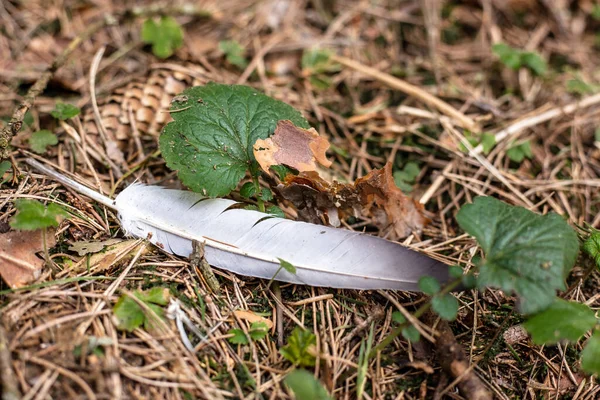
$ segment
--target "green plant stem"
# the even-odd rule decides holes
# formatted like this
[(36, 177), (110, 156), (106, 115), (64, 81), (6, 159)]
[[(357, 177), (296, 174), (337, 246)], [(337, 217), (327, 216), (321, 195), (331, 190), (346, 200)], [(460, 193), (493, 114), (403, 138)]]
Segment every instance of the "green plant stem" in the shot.
[(258, 177), (253, 175), (252, 177), (252, 181), (254, 185), (257, 199), (257, 204), (260, 212), (265, 212), (265, 206), (264, 202), (261, 197), (261, 189)]
[[(406, 328), (411, 325), (410, 321), (406, 321), (393, 329), (391, 333), (369, 352), (368, 359), (374, 357), (378, 352), (382, 350), (394, 341), (402, 332)], [(460, 285), (462, 280), (461, 278), (457, 278), (445, 286), (437, 295), (443, 295), (447, 294)], [(427, 311), (430, 309), (431, 305), (431, 298), (414, 312), (413, 316), (418, 319)]]

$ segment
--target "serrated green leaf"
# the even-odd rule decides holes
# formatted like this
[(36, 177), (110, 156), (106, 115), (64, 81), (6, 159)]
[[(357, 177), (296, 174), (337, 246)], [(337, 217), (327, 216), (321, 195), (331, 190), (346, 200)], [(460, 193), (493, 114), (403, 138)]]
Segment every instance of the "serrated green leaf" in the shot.
[(39, 154), (46, 152), (48, 146), (56, 145), (58, 143), (58, 139), (55, 134), (48, 130), (39, 130), (41, 131), (34, 132), (29, 139), (30, 146), (33, 151)]
[(54, 109), (50, 114), (55, 118), (61, 120), (66, 120), (80, 114), (81, 110), (77, 107), (71, 104), (59, 102), (57, 102)]
[(523, 325), (531, 335), (533, 342), (539, 345), (546, 344), (553, 344), (563, 340), (574, 342), (578, 340), (597, 323), (595, 313), (587, 305), (575, 302), (571, 302), (560, 299), (556, 299), (549, 308), (529, 318)]
[(229, 342), (233, 344), (248, 344), (248, 340), (243, 330), (241, 329), (235, 328), (229, 330), (228, 333), (229, 334), (234, 336), (228, 338)]
[(58, 226), (57, 218), (60, 216), (65, 217), (69, 215), (63, 208), (51, 202), (47, 207), (38, 201), (26, 199), (20, 199), (15, 202), (15, 207), (17, 210), (17, 214), (10, 220), (10, 226), (15, 229), (22, 230), (35, 230)]
[(240, 195), (244, 198), (250, 198), (256, 194), (256, 187), (253, 182), (246, 182), (240, 189)]
[(146, 318), (140, 306), (132, 299), (129, 296), (124, 295), (119, 298), (113, 309), (113, 311), (117, 324), (117, 329), (131, 332), (144, 324)]
[(219, 49), (226, 55), (226, 58), (229, 63), (236, 66), (241, 69), (244, 69), (249, 64), (244, 56), (245, 50), (240, 43), (234, 40), (227, 40), (225, 41), (220, 41), (218, 45)]
[(297, 126), (304, 128), (310, 127), (307, 122), (297, 110), (282, 102), (271, 98), (249, 87), (237, 85), (210, 84), (204, 86), (191, 88), (183, 92), (186, 100), (173, 105), (171, 116), (175, 119), (165, 127), (160, 138), (160, 147), (164, 158), (170, 168), (177, 171), (182, 182), (194, 191), (211, 197), (224, 196), (231, 192), (245, 175), (250, 166), (256, 163), (252, 147), (257, 139), (264, 139), (272, 135), (279, 120), (290, 120)]
[(443, 319), (449, 321), (455, 320), (457, 315), (459, 306), (458, 302), (456, 298), (450, 294), (447, 294), (442, 296), (434, 296), (432, 299), (432, 307), (435, 312)]
[(590, 374), (600, 375), (600, 331), (596, 330), (591, 337), (587, 342), (581, 354), (581, 363), (582, 369), (586, 372)]
[(483, 289), (489, 286), (499, 288), (508, 293), (516, 293), (519, 297), (519, 308), (523, 314), (532, 314), (543, 310), (553, 303), (556, 290), (565, 290), (564, 280), (575, 263), (579, 247), (577, 235), (561, 216), (555, 214), (539, 215), (523, 208), (512, 206), (490, 197), (476, 197), (473, 203), (463, 206), (457, 215), (456, 219), (461, 228), (476, 238), (486, 256), (481, 265), (478, 280), (478, 286)]
[(262, 188), (260, 198), (264, 201), (271, 201), (273, 198), (273, 194), (271, 190), (267, 188)]
[(495, 135), (488, 133), (483, 133), (481, 140), (481, 143), (484, 154), (488, 155), (491, 150), (492, 150), (496, 143), (496, 140)]
[(296, 270), (295, 266), (288, 262), (280, 258), (277, 259), (280, 261), (280, 267), (284, 269), (288, 272), (292, 274), (296, 274)]
[(282, 356), (296, 366), (311, 367), (315, 366), (315, 358), (309, 351), (316, 343), (316, 337), (312, 332), (296, 327), (288, 338), (288, 344), (279, 349)]
[(406, 339), (413, 343), (417, 343), (420, 339), (420, 334), (418, 330), (412, 325), (411, 325), (406, 328), (402, 330), (402, 336)]
[(255, 340), (260, 340), (266, 337), (268, 333), (268, 327), (266, 323), (262, 321), (252, 322), (249, 332), (249, 334), (252, 340), (257, 341)]
[(323, 386), (314, 376), (314, 375), (307, 371), (302, 369), (297, 369), (290, 372), (285, 378), (284, 382), (294, 393), (297, 400), (331, 400), (331, 398)]
[(183, 30), (178, 22), (173, 18), (169, 16), (162, 16), (158, 22), (152, 19), (148, 19), (143, 23), (141, 33), (142, 41), (147, 44), (151, 44), (153, 53), (156, 56), (160, 58), (167, 58), (173, 54), (173, 52), (183, 45)]
[(596, 265), (600, 268), (600, 231), (594, 230), (586, 240), (583, 244), (582, 249), (586, 253), (595, 261)]
[(432, 296), (440, 291), (441, 287), (438, 281), (434, 278), (430, 276), (423, 276), (418, 280), (418, 285), (421, 291), (426, 294)]

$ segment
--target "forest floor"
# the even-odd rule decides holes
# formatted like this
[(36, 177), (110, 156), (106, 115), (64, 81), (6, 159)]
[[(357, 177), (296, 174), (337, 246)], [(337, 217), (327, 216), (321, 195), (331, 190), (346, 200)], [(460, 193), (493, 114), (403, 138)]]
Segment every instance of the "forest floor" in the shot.
[[(600, 228), (600, 97), (596, 93), (600, 87), (600, 8), (591, 0), (563, 2), (525, 0), (437, 1), (340, 1), (302, 0), (173, 2), (156, 4), (152, 15), (172, 15), (184, 29), (183, 46), (166, 59), (157, 58), (141, 38), (143, 2), (91, 1), (1, 0), (0, 11), (0, 127), (6, 124), (26, 93), (77, 36), (84, 40), (56, 72), (27, 114), (21, 131), (13, 138), (10, 159), (15, 167), (0, 172), (0, 234), (9, 233), (17, 199), (26, 198), (57, 202), (72, 214), (49, 234), (51, 264), (35, 272), (36, 279), (0, 286), (0, 362), (4, 393), (29, 399), (103, 398), (176, 399), (207, 398), (284, 399), (293, 397), (282, 381), (294, 366), (279, 352), (299, 325), (315, 335), (309, 369), (335, 399), (354, 399), (362, 390), (364, 398), (410, 399), (465, 398), (455, 379), (440, 367), (444, 355), (425, 338), (413, 344), (400, 336), (369, 360), (362, 357), (364, 343), (380, 344), (396, 328), (392, 315), (400, 309), (412, 312), (428, 299), (421, 293), (345, 290), (286, 284), (274, 287), (267, 282), (214, 269), (221, 288), (214, 291), (187, 259), (170, 255), (142, 241), (125, 238), (115, 213), (31, 170), (22, 160), (33, 156), (77, 177), (82, 183), (112, 195), (135, 181), (178, 187), (177, 179), (158, 153), (157, 139), (171, 98), (187, 86), (208, 81), (247, 84), (300, 110), (314, 128), (331, 143), (329, 178), (349, 183), (390, 162), (398, 185), (423, 207), (430, 224), (404, 237), (377, 224), (373, 215), (346, 219), (345, 227), (392, 239), (446, 263), (470, 270), (481, 255), (475, 240), (457, 227), (456, 212), (476, 196), (488, 195), (542, 214), (557, 212), (573, 226)], [(536, 346), (522, 329), (513, 296), (491, 289), (455, 293), (461, 307), (450, 328), (471, 365), (465, 375), (473, 375), (498, 399), (599, 399), (600, 386), (577, 365), (583, 343)], [(120, 297), (157, 287), (179, 302), (181, 310), (207, 338), (191, 352), (183, 346), (176, 322), (168, 319), (149, 329), (139, 327), (128, 333), (117, 329), (113, 309)], [(579, 260), (568, 279), (569, 290), (561, 297), (599, 307), (600, 273)], [(231, 341), (235, 329), (251, 330), (253, 321), (264, 321), (271, 328), (265, 338), (238, 345)], [(62, 121), (50, 116), (58, 101), (80, 106), (82, 114)], [(324, 66), (302, 56), (316, 47), (328, 49), (338, 57)], [(46, 129), (57, 136), (36, 152), (32, 134)], [(30, 234), (29, 253), (42, 250), (39, 234)], [(290, 203), (279, 201), (288, 218), (298, 217)], [(146, 105), (144, 89), (160, 92)], [(104, 251), (77, 248), (84, 241)], [(422, 325), (434, 341), (436, 328)], [(93, 121), (104, 117), (104, 133)], [(190, 13), (189, 3), (206, 12)], [(416, 89), (408, 93), (403, 82)]]

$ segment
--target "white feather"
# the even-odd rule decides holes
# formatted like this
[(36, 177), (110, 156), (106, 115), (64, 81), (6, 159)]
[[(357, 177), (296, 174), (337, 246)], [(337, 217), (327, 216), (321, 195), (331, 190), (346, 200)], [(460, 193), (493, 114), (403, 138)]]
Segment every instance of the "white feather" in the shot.
[[(383, 239), (350, 231), (273, 217), (260, 212), (236, 208), (237, 202), (224, 199), (206, 199), (194, 192), (166, 189), (161, 187), (133, 184), (121, 192), (114, 201), (96, 193), (93, 198), (117, 210), (124, 230), (130, 235), (147, 239), (165, 251), (187, 258), (192, 252), (192, 239), (206, 243), (205, 259), (212, 265), (238, 274), (307, 285), (359, 289), (390, 289), (418, 291), (417, 281), (424, 275), (432, 276), (443, 282), (448, 280), (448, 266), (419, 253)], [(56, 173), (38, 163), (30, 163), (67, 185), (76, 188), (80, 185), (63, 176), (59, 179)], [(280, 268), (280, 258), (296, 266), (296, 273), (292, 274)]]

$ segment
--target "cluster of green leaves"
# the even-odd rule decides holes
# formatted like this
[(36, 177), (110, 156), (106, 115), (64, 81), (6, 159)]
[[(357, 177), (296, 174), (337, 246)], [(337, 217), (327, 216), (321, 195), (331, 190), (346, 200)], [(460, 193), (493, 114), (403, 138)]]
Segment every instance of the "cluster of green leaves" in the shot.
[(151, 19), (146, 20), (142, 25), (141, 36), (143, 42), (152, 45), (152, 51), (154, 55), (160, 58), (168, 58), (179, 48), (183, 45), (183, 39), (184, 33), (182, 28), (178, 22), (173, 17), (167, 16), (162, 16), (159, 20)]
[(274, 99), (246, 86), (209, 83), (204, 86), (187, 89), (172, 106), (171, 113), (174, 120), (165, 127), (160, 138), (160, 148), (167, 165), (178, 172), (178, 176), (184, 184), (194, 191), (209, 197), (225, 196), (235, 189), (249, 170), (255, 178), (261, 173), (253, 154), (253, 146), (257, 139), (264, 139), (272, 135), (279, 120), (291, 120), (295, 125), (305, 129), (309, 127), (308, 123), (299, 112), (287, 104)]
[[(113, 313), (116, 319), (118, 329), (130, 332), (143, 325), (146, 330), (154, 326), (155, 316), (151, 315), (137, 302), (128, 295), (122, 295), (113, 308)], [(163, 307), (169, 303), (169, 288), (155, 287), (145, 291), (136, 290), (132, 294), (159, 318), (164, 318), (164, 312)]]
[(492, 50), (504, 65), (509, 68), (515, 70), (522, 68), (527, 68), (540, 77), (545, 74), (548, 68), (546, 62), (538, 53), (523, 51), (512, 47), (504, 43), (498, 43), (492, 47)]
[(394, 172), (393, 177), (396, 185), (405, 193), (410, 193), (413, 189), (413, 185), (416, 179), (420, 172), (420, 169), (417, 163), (412, 161), (406, 163), (402, 169)]
[(248, 337), (255, 342), (266, 337), (268, 333), (268, 327), (266, 323), (261, 321), (257, 321), (252, 323), (248, 332), (248, 336), (242, 329), (236, 328), (230, 329), (227, 334), (233, 335), (228, 340), (233, 344), (249, 344)]
[(280, 349), (280, 354), (287, 360), (291, 362), (294, 366), (301, 367), (312, 367), (315, 365), (316, 357), (310, 352), (316, 344), (316, 336), (311, 332), (296, 326), (288, 338), (288, 344), (284, 346)]
[[(44, 129), (33, 133), (28, 140), (30, 145), (31, 150), (39, 154), (42, 154), (46, 152), (48, 147), (58, 144), (58, 137), (51, 131)], [(77, 107), (71, 104), (59, 102), (57, 102), (53, 111), (51, 111), (51, 115), (55, 118), (62, 121), (72, 118), (80, 114), (81, 110)]]
[(17, 211), (16, 215), (10, 220), (10, 226), (15, 229), (22, 230), (35, 230), (58, 226), (58, 217), (67, 217), (70, 215), (62, 207), (54, 203), (50, 203), (47, 207), (37, 200), (24, 199), (20, 199), (15, 202), (15, 207)]
[(248, 62), (244, 55), (245, 51), (244, 47), (238, 42), (234, 40), (228, 40), (226, 41), (220, 41), (218, 45), (219, 49), (224, 53), (228, 62), (233, 65), (241, 69), (247, 68)]
[(332, 81), (329, 74), (340, 70), (340, 65), (331, 60), (331, 52), (324, 49), (309, 49), (304, 52), (302, 58), (301, 63), (304, 76), (308, 77), (311, 84), (316, 90), (323, 90), (331, 87)]
[(518, 143), (514, 143), (510, 145), (506, 152), (507, 155), (510, 160), (518, 163), (522, 162), (526, 158), (531, 159), (533, 156), (529, 140)]
[[(582, 368), (591, 373), (600, 373), (600, 336), (597, 331), (598, 323), (594, 313), (587, 305), (563, 300), (556, 297), (556, 290), (566, 290), (565, 281), (575, 262), (579, 251), (578, 236), (562, 217), (556, 214), (539, 215), (521, 207), (514, 207), (490, 197), (477, 197), (472, 204), (463, 206), (456, 217), (461, 228), (476, 238), (485, 255), (478, 264), (479, 274), (476, 281), (479, 289), (494, 287), (517, 295), (519, 311), (531, 317), (524, 324), (536, 344), (552, 344), (563, 340), (577, 341), (588, 331), (596, 329), (582, 353)], [(590, 236), (584, 249), (594, 258), (598, 253), (598, 236)]]

